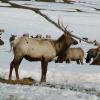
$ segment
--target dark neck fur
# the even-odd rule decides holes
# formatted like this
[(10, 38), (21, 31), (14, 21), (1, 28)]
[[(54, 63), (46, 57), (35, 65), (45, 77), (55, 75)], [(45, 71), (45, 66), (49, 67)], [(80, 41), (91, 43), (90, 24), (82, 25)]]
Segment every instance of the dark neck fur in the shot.
[(65, 51), (70, 45), (68, 44), (66, 44), (66, 39), (64, 38), (66, 38), (63, 34), (61, 37), (54, 41), (54, 46), (56, 50), (56, 56), (62, 55)]

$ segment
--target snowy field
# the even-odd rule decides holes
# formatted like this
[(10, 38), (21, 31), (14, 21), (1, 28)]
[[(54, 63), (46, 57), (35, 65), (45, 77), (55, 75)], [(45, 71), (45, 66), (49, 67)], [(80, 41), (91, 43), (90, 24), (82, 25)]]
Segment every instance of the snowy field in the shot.
[[(0, 100), (100, 100), (100, 66), (89, 66), (91, 65), (85, 63), (85, 59), (84, 61), (84, 65), (77, 65), (76, 62), (71, 62), (71, 64), (61, 63), (54, 63), (53, 61), (49, 63), (48, 67), (47, 78), (47, 83), (42, 84), (38, 86), (33, 86), (35, 85), (30, 86), (12, 85), (4, 84), (0, 83)], [(58, 18), (62, 19), (65, 26), (68, 25), (68, 29), (74, 32), (71, 33), (81, 38), (84, 37), (88, 37), (90, 41), (95, 40), (96, 40), (100, 42), (100, 9), (100, 1), (98, 0), (76, 0), (76, 3), (72, 4), (56, 3), (44, 3), (40, 2), (40, 3), (30, 1), (26, 2), (19, 2), (18, 0), (18, 3), (26, 6), (29, 6), (42, 9), (41, 12), (45, 14), (50, 17), (50, 18), (56, 22), (57, 22)], [(9, 52), (10, 48), (9, 42), (9, 38), (11, 34), (16, 34), (20, 36), (25, 33), (29, 33), (31, 35), (41, 34), (45, 37), (46, 34), (50, 34), (53, 39), (57, 39), (58, 37), (62, 35), (62, 32), (57, 28), (45, 19), (36, 13), (29, 10), (26, 10), (15, 8), (0, 7), (0, 28), (6, 29), (4, 33), (3, 33), (2, 37), (3, 41), (4, 39), (5, 45), (0, 47), (0, 77), (3, 78), (8, 78), (10, 63), (12, 61), (13, 57), (13, 53)], [(29, 62), (25, 60), (23, 60), (20, 66), (19, 70), (20, 78), (27, 77), (31, 77), (37, 80), (38, 82), (40, 79), (41, 71), (40, 62)], [(82, 42), (75, 46), (84, 48), (85, 55), (86, 57), (86, 54), (87, 50), (94, 47), (95, 46)], [(10, 5), (6, 4), (0, 3), (0, 6), (8, 6)], [(13, 79), (15, 79), (15, 75), (13, 72)], [(77, 13), (77, 9), (81, 11)], [(52, 86), (48, 85), (48, 83), (52, 85)]]

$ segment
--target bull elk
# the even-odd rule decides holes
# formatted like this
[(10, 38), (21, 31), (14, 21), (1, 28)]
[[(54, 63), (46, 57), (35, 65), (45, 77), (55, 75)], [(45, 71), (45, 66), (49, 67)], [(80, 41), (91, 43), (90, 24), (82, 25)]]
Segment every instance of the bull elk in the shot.
[[(17, 80), (19, 80), (19, 74), (18, 72), (19, 66), (23, 58), (24, 58), (29, 61), (41, 61), (41, 82), (46, 82), (46, 77), (48, 62), (52, 61), (54, 57), (61, 55), (66, 49), (70, 47), (70, 45), (74, 44), (75, 45), (79, 43), (71, 36), (69, 30), (68, 32), (66, 27), (63, 27), (65, 31), (64, 32), (57, 40), (47, 39), (40, 39), (34, 38), (24, 37), (20, 37), (12, 41), (12, 42), (14, 57), (11, 63), (10, 63), (9, 80), (13, 79), (12, 78), (12, 73), (13, 69), (15, 69), (16, 77)], [(61, 27), (61, 24), (58, 23), (60, 27)]]

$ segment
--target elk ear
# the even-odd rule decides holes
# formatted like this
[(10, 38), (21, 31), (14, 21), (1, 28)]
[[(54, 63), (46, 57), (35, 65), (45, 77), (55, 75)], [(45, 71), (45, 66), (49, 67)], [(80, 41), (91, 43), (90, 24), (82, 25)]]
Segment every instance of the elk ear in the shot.
[(100, 52), (100, 45), (98, 48), (97, 46), (97, 51)]

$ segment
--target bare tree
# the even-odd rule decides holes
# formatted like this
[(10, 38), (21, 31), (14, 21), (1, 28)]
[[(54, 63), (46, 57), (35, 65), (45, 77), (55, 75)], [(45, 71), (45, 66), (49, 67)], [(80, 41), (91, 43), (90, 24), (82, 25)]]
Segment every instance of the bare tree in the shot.
[[(31, 10), (45, 18), (47, 20), (58, 28), (64, 32), (65, 30), (61, 27), (58, 25), (59, 24), (55, 22), (46, 15), (44, 14), (40, 11), (42, 9), (32, 7), (28, 7), (24, 5), (19, 5), (21, 4), (14, 3), (8, 0), (0, 0), (3, 2), (8, 3), (12, 6), (11, 7), (15, 8), (19, 8)], [(89, 43), (83, 39), (72, 34), (71, 35), (71, 36), (79, 40), (79, 41), (83, 41)]]
[(48, 2), (55, 2), (55, 0), (35, 0), (37, 1)]

